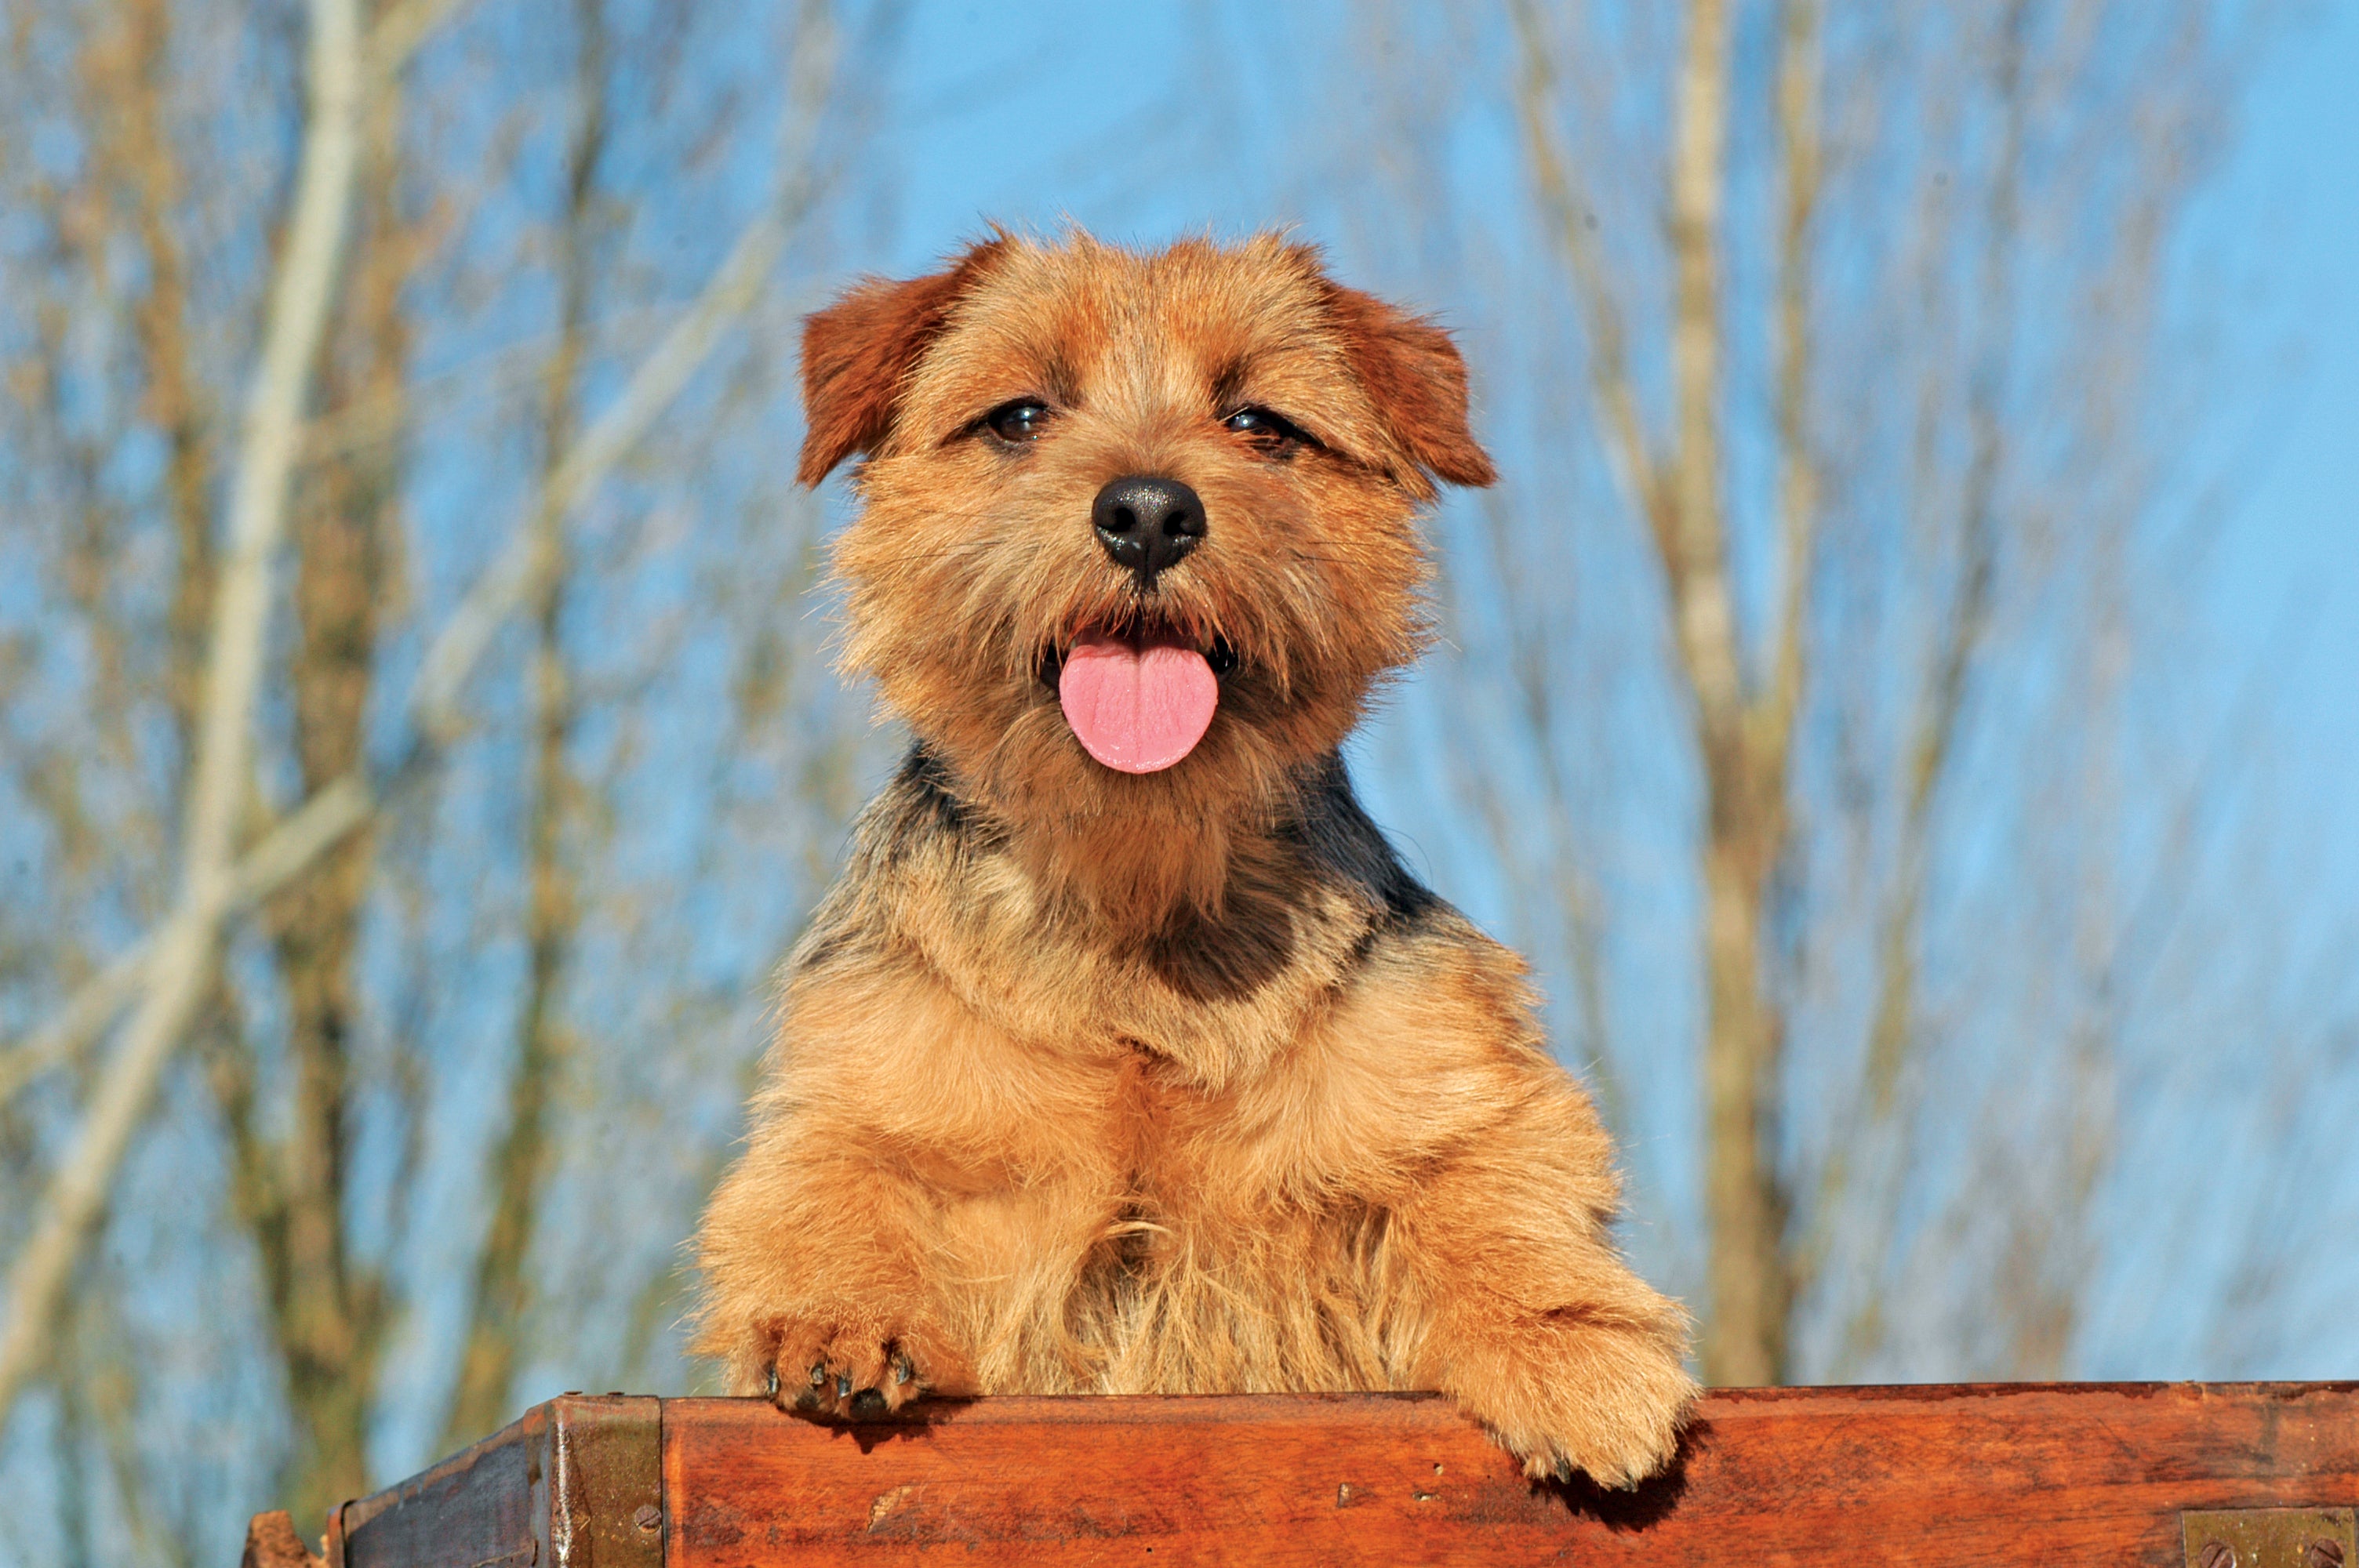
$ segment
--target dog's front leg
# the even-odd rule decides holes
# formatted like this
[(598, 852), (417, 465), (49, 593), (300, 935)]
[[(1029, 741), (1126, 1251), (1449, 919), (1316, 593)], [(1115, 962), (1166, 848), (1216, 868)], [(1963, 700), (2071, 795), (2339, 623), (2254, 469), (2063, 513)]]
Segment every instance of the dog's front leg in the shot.
[(1668, 1465), (1696, 1387), (1681, 1364), (1689, 1335), (1683, 1310), (1641, 1281), (1620, 1258), (1607, 1229), (1616, 1192), (1605, 1142), (1587, 1103), (1567, 1084), (1527, 1086), (1495, 1124), (1447, 1156), (1396, 1211), (1408, 1263), (1427, 1305), (1427, 1335), (1414, 1380), (1446, 1391), (1491, 1428), (1536, 1479), (1579, 1470), (1606, 1487), (1631, 1487)]
[(701, 1260), (708, 1288), (697, 1351), (723, 1358), (733, 1394), (767, 1394), (780, 1406), (835, 1414), (897, 1407), (920, 1392), (972, 1392), (968, 1360), (940, 1325), (923, 1285), (922, 1248), (933, 1200), (914, 1180), (855, 1148), (830, 1148), (828, 1131), (798, 1117), (766, 1125), (714, 1195), (701, 1238)]

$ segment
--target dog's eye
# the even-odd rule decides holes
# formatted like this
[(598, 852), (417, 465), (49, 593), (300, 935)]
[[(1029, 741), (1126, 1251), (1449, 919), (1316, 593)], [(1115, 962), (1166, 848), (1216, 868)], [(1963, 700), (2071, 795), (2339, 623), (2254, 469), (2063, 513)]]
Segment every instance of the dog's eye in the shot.
[(1311, 442), (1310, 438), (1290, 421), (1266, 408), (1249, 406), (1234, 412), (1223, 421), (1224, 427), (1245, 437), (1271, 455), (1283, 455)]
[(995, 409), (984, 417), (984, 424), (1001, 440), (1014, 445), (1036, 440), (1043, 435), (1052, 416), (1049, 407), (1038, 399), (1026, 398), (1011, 402)]

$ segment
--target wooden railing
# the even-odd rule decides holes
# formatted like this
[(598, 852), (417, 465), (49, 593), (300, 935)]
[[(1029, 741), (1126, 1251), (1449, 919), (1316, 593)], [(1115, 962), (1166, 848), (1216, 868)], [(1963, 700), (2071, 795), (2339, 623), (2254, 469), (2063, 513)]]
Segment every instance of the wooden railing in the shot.
[[(803, 1564), (935, 1563), (1056, 1565), (1105, 1563), (1847, 1564), (2200, 1564), (2201, 1568), (2359, 1568), (2359, 1384), (1924, 1386), (1723, 1391), (1705, 1398), (1673, 1472), (1633, 1493), (1532, 1483), (1445, 1400), (1424, 1395), (1161, 1398), (1006, 1398), (917, 1405), (902, 1419), (838, 1425), (782, 1415), (757, 1400), (566, 1396), (403, 1486), (336, 1509), (325, 1537), (326, 1568), (777, 1568)], [(249, 1562), (275, 1568), (296, 1548), (283, 1515), (258, 1519)]]

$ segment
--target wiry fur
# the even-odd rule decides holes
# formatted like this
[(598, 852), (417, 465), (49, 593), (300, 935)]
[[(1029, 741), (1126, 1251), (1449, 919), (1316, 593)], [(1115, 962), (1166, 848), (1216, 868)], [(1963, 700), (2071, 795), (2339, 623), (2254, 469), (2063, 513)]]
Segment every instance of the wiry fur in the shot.
[[(805, 480), (861, 451), (864, 514), (838, 546), (852, 622), (847, 654), (916, 734), (910, 760), (863, 816), (852, 861), (789, 964), (782, 1025), (745, 1155), (718, 1190), (701, 1232), (701, 1350), (725, 1359), (732, 1388), (832, 1412), (919, 1393), (1443, 1389), (1490, 1426), (1535, 1476), (1571, 1468), (1628, 1485), (1667, 1463), (1688, 1400), (1685, 1316), (1621, 1261), (1607, 1229), (1618, 1197), (1608, 1142), (1585, 1096), (1546, 1052), (1521, 962), (1414, 881), (1353, 800), (1337, 752), (1375, 682), (1415, 654), (1425, 565), (1414, 518), (1437, 481), (1488, 483), (1492, 467), (1467, 430), (1464, 369), (1444, 332), (1326, 279), (1315, 253), (1271, 238), (1134, 254), (1078, 236), (1050, 246), (1000, 235), (931, 278), (863, 285), (807, 328)], [(1042, 674), (1078, 633), (1140, 620), (1237, 653), (1203, 741), (1164, 773), (1123, 775), (1088, 758)], [(1111, 477), (1170, 475), (1201, 495), (1210, 532), (1144, 596), (1092, 538), (1090, 503)], [(985, 412), (1025, 395), (1050, 405), (1049, 434), (1017, 450), (977, 429)], [(1274, 408), (1316, 439), (1275, 455), (1220, 423), (1241, 404)]]

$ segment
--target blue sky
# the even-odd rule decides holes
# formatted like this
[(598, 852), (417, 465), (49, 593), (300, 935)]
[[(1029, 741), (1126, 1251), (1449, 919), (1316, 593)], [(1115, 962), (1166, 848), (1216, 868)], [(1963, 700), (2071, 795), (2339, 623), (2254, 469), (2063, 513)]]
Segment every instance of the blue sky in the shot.
[(2272, 646), (2278, 616), (2296, 622), (2283, 707), (2290, 720), (2272, 742), (2316, 809), (2320, 849), (2349, 886), (2359, 881), (2359, 5), (2326, 4), (2270, 54), (2245, 99), (2245, 141), (2199, 214), (2199, 225), (2259, 235), (2266, 264), (2251, 286), (2251, 312), (2262, 334), (2281, 343), (2254, 379), (2250, 485), (2236, 505), (2216, 610), (2226, 635), (2248, 650)]

